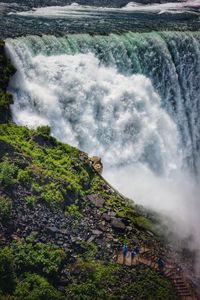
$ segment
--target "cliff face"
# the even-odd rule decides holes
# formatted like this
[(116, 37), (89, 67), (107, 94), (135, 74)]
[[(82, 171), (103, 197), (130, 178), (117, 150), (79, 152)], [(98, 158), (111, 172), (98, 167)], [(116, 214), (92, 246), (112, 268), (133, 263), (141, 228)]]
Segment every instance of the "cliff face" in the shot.
[[(0, 125), (0, 299), (11, 299), (132, 299), (177, 299), (170, 282), (159, 273), (148, 267), (142, 267), (130, 268), (116, 264), (116, 259), (125, 240), (128, 245), (129, 249), (148, 243), (158, 254), (163, 250), (159, 240), (153, 233), (153, 224), (125, 199), (116, 193), (95, 171), (86, 153), (82, 152), (75, 148), (59, 142), (50, 135), (50, 129), (46, 127), (41, 127), (34, 131), (23, 127), (8, 123)], [(9, 66), (7, 72), (5, 68), (9, 65), (1, 49), (0, 67), (1, 71), (1, 103), (6, 91), (6, 85), (9, 79), (8, 74), (13, 74), (13, 69)], [(8, 121), (10, 115), (9, 102), (1, 107), (1, 123)]]
[(13, 104), (13, 100), (12, 95), (6, 92), (6, 90), (10, 76), (14, 74), (15, 70), (6, 57), (4, 47), (4, 42), (0, 40), (0, 123), (4, 123), (10, 120), (11, 118), (10, 105)]

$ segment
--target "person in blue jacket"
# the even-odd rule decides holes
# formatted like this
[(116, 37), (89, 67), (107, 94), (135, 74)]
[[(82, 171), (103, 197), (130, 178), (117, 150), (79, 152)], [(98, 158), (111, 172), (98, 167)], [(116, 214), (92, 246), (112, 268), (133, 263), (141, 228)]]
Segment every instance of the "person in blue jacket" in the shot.
[(157, 261), (160, 271), (162, 271), (164, 269), (165, 265), (164, 261), (160, 258), (158, 258)]
[(125, 259), (127, 254), (127, 249), (128, 251), (126, 243), (124, 243), (122, 249), (122, 251), (124, 259)]

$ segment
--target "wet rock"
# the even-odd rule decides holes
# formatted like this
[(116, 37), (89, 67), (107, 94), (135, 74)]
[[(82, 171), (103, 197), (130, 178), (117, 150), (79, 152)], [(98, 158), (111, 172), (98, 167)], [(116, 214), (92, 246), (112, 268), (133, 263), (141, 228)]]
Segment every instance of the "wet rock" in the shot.
[(112, 211), (111, 211), (109, 212), (108, 213), (108, 214), (111, 218), (116, 216), (116, 213)]
[(103, 224), (99, 224), (98, 226), (99, 230), (104, 231), (104, 233), (107, 229)]
[(89, 243), (95, 240), (96, 237), (97, 236), (93, 235), (86, 241)]
[(92, 230), (92, 233), (97, 236), (101, 236), (103, 234), (102, 231), (98, 230)]
[(102, 216), (103, 219), (107, 221), (110, 221), (111, 217), (106, 213), (105, 212)]
[(100, 195), (90, 194), (92, 195), (88, 195), (87, 198), (87, 199), (91, 202), (98, 208), (104, 207), (103, 206), (105, 202), (105, 201)]
[(127, 231), (132, 231), (133, 229), (133, 227), (132, 226), (128, 226), (126, 227)]
[(125, 230), (126, 226), (125, 225), (122, 221), (121, 219), (117, 218), (113, 218), (111, 222), (111, 226), (115, 229), (121, 230)]
[(49, 227), (47, 227), (47, 230), (52, 234), (54, 234), (60, 231), (59, 230), (57, 227), (53, 226)]
[(12, 240), (16, 241), (20, 241), (21, 239), (18, 235), (12, 234), (11, 236)]

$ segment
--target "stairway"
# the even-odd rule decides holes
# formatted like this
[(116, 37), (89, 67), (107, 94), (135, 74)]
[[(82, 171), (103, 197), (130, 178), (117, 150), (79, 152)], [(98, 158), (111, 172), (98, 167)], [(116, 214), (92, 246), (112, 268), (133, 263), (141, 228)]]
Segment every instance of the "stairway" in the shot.
[(122, 265), (129, 266), (135, 266), (141, 264), (148, 266), (152, 268), (157, 271), (160, 271), (170, 280), (176, 291), (181, 300), (198, 300), (198, 298), (189, 283), (184, 276), (184, 275), (180, 268), (177, 267), (173, 262), (169, 260), (165, 261), (165, 266), (161, 271), (160, 269), (157, 262), (156, 261), (158, 257), (154, 252), (153, 250), (142, 247), (139, 255), (135, 257), (132, 259), (130, 250), (127, 253), (125, 260), (122, 253), (119, 254), (117, 258), (117, 263)]

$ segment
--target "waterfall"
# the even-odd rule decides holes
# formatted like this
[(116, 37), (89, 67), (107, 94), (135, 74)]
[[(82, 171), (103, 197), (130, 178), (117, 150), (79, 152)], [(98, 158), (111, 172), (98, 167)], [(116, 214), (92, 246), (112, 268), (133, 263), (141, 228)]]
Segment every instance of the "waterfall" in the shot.
[[(34, 127), (44, 124), (51, 126), (52, 134), (60, 140), (78, 147), (92, 155), (96, 154), (102, 156), (105, 167), (105, 176), (125, 193), (140, 202), (160, 211), (170, 212), (176, 222), (177, 212), (181, 223), (177, 230), (186, 233), (192, 229), (194, 234), (199, 220), (199, 214), (196, 208), (198, 188), (191, 178), (191, 173), (198, 174), (200, 161), (199, 151), (200, 147), (200, 65), (200, 34), (185, 32), (129, 33), (118, 35), (112, 34), (108, 36), (93, 36), (85, 34), (62, 37), (46, 36), (30, 36), (6, 40), (7, 51), (18, 71), (11, 81), (9, 89), (13, 93), (15, 102), (12, 108), (13, 116), (16, 123)], [(186, 220), (190, 216), (194, 222), (189, 226)], [(191, 207), (190, 214), (187, 207)]]

